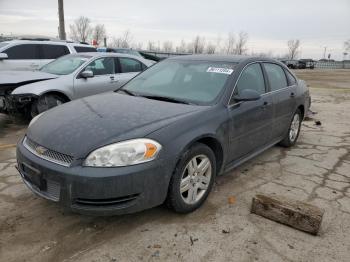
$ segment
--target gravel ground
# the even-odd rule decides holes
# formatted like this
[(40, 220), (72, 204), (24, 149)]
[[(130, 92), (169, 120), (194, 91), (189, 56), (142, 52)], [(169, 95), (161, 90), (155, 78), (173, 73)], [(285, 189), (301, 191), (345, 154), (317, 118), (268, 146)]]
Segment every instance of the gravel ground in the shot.
[[(306, 79), (311, 87), (313, 111), (318, 112), (312, 120), (303, 123), (301, 136), (296, 146), (290, 149), (286, 149), (276, 146), (224, 176), (218, 178), (216, 184), (205, 205), (196, 212), (186, 215), (175, 214), (163, 207), (159, 207), (132, 215), (103, 218), (90, 217), (67, 213), (55, 204), (34, 196), (22, 183), (15, 168), (15, 143), (25, 131), (25, 125), (9, 123), (0, 127), (0, 261), (267, 261), (315, 261), (319, 262), (344, 261), (348, 262), (350, 257), (350, 178), (350, 71), (343, 70), (327, 71), (300, 70), (296, 73)], [(313, 236), (249, 213), (252, 197), (258, 193), (265, 193), (281, 195), (314, 204), (325, 209), (325, 213), (320, 234)], [(322, 121), (320, 126), (315, 125), (314, 120)]]

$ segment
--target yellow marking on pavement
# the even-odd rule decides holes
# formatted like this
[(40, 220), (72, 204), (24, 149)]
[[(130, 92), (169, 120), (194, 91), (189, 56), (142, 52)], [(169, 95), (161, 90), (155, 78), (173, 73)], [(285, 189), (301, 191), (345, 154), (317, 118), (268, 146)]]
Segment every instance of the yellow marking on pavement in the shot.
[(16, 146), (16, 144), (7, 144), (1, 145), (0, 143), (0, 150), (11, 148), (17, 147)]

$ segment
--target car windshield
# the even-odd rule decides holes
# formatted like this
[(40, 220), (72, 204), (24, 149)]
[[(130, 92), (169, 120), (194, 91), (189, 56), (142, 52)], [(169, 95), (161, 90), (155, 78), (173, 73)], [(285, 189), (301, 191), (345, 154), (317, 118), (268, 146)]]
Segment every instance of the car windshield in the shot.
[(230, 75), (233, 74), (236, 63), (218, 62), (198, 61), (166, 60), (155, 65), (139, 75), (125, 85), (122, 89), (131, 94), (153, 98), (168, 98), (168, 101), (173, 100), (185, 101), (189, 103), (206, 105), (210, 104), (218, 97)]
[(4, 47), (9, 44), (7, 43), (0, 43), (0, 48)]
[(66, 75), (70, 74), (91, 58), (91, 56), (81, 55), (67, 55), (69, 56), (64, 56), (55, 60), (48, 64), (43, 66), (40, 70), (40, 71), (53, 74), (60, 75)]

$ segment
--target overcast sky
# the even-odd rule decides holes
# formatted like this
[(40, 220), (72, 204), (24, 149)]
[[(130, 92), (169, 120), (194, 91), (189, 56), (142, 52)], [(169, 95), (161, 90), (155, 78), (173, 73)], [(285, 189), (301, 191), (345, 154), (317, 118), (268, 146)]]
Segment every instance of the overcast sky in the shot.
[[(300, 39), (302, 43), (301, 57), (322, 58), (325, 45), (328, 53), (332, 53), (332, 58), (343, 59), (343, 44), (345, 40), (350, 39), (350, 0), (294, 0), (290, 1), (272, 0), (196, 0), (178, 0), (174, 1), (158, 0), (128, 0), (122, 1), (118, 0), (65, 0), (65, 7), (66, 30), (69, 37), (69, 25), (76, 18), (82, 15), (90, 18), (93, 24), (100, 23), (105, 24), (109, 39), (120, 34), (128, 29), (132, 32), (134, 42), (143, 42), (145, 48), (148, 41), (161, 42), (170, 40), (177, 44), (183, 39), (188, 43), (198, 34), (206, 38), (206, 41), (215, 43), (219, 37), (224, 41), (229, 31), (237, 33), (244, 31), (249, 34), (248, 53), (255, 52), (271, 52), (275, 55), (282, 55), (287, 52), (286, 43), (288, 39)], [(57, 0), (0, 0), (0, 34), (27, 34), (57, 36), (58, 21), (57, 8)]]

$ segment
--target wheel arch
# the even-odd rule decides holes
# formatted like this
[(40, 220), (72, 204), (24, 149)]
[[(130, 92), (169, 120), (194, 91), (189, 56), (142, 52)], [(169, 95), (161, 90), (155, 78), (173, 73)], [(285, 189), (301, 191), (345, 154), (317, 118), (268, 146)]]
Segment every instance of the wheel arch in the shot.
[(67, 96), (64, 92), (56, 90), (51, 90), (46, 92), (45, 92), (41, 94), (40, 93), (40, 97), (47, 95), (57, 95), (63, 98), (64, 98), (65, 102), (67, 102), (71, 101), (71, 100), (68, 95)]
[(185, 152), (196, 143), (201, 143), (209, 147), (213, 152), (216, 158), (217, 174), (220, 174), (223, 168), (224, 162), (224, 149), (222, 144), (219, 139), (214, 136), (215, 135), (207, 134), (209, 135), (204, 135), (195, 138), (188, 143), (182, 151), (178, 158), (176, 162), (177, 164), (181, 159), (182, 154)]

